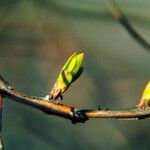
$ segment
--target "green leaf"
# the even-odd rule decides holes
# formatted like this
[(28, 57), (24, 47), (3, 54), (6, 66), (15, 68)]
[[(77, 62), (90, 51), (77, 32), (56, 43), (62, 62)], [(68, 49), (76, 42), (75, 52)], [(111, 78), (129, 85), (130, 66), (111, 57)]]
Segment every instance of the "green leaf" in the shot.
[(72, 83), (80, 77), (83, 72), (83, 69), (85, 68), (81, 67), (80, 67), (77, 73), (72, 80)]
[(50, 92), (50, 98), (55, 99), (56, 99), (60, 96), (61, 96), (62, 93), (66, 91), (66, 90), (71, 84), (72, 83), (82, 74), (83, 70), (83, 68), (81, 66), (82, 63), (84, 58), (84, 53), (82, 52), (75, 52), (67, 61), (63, 67), (62, 68), (57, 79), (53, 88)]

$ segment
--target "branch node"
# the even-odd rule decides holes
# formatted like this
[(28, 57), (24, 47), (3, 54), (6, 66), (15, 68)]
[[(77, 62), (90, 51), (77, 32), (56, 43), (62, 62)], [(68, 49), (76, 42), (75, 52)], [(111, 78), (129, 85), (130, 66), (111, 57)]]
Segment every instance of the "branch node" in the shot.
[(86, 115), (86, 111), (84, 110), (72, 110), (73, 114), (73, 118), (71, 120), (73, 124), (77, 123), (78, 122), (84, 123), (88, 120), (89, 120), (88, 116)]

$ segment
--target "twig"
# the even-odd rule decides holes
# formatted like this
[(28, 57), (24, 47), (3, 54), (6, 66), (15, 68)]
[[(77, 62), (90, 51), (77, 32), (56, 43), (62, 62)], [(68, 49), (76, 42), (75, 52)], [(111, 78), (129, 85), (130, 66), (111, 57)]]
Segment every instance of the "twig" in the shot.
[(121, 24), (128, 32), (131, 36), (132, 37), (143, 47), (147, 50), (150, 50), (150, 44), (138, 33), (130, 23), (119, 7), (115, 2), (114, 0), (106, 0), (107, 3), (109, 8), (110, 8), (111, 11), (113, 15)]
[(1, 77), (0, 78), (0, 94), (4, 97), (8, 97), (8, 98), (17, 102), (29, 105), (35, 108), (39, 109), (48, 114), (54, 115), (65, 118), (70, 120), (74, 123), (80, 122), (84, 122), (90, 119), (91, 118), (106, 118), (125, 119), (142, 119), (149, 118), (150, 116), (150, 108), (148, 107), (144, 109), (135, 108), (126, 110), (100, 110), (82, 109), (75, 109), (74, 107), (68, 106), (61, 104), (56, 104), (50, 101), (45, 101), (44, 98), (34, 97), (27, 96), (19, 92), (13, 88)]
[(2, 95), (0, 95), (0, 150), (4, 150), (3, 142), (2, 133)]

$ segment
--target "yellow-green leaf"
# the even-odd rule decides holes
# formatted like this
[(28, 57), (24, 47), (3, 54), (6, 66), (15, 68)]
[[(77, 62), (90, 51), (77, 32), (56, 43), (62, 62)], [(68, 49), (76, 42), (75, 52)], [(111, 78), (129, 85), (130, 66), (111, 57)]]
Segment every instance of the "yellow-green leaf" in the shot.
[(84, 53), (82, 52), (75, 52), (67, 61), (63, 67), (62, 68), (60, 72), (56, 82), (53, 88), (50, 92), (50, 98), (55, 99), (57, 99), (71, 84), (73, 82), (80, 76), (83, 71), (83, 68), (81, 66), (82, 63), (84, 58)]
[(144, 90), (142, 96), (140, 103), (138, 105), (139, 108), (144, 108), (148, 106), (150, 106), (150, 81), (149, 81)]

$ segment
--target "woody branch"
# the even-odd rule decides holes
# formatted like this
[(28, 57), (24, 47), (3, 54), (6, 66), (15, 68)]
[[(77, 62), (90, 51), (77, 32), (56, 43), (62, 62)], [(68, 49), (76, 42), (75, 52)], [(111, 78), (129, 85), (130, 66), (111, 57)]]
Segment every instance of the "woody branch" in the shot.
[(80, 122), (84, 122), (90, 119), (91, 118), (100, 118), (98, 119), (106, 118), (125, 119), (133, 119), (131, 120), (138, 119), (145, 119), (150, 117), (150, 108), (148, 107), (144, 109), (136, 108), (125, 110), (103, 110), (81, 109), (77, 109), (71, 106), (67, 106), (63, 104), (57, 104), (50, 101), (45, 101), (44, 98), (37, 97), (33, 97), (27, 96), (19, 92), (13, 88), (1, 77), (0, 78), (0, 94), (2, 97), (6, 97), (17, 102), (21, 103), (26, 104), (33, 107), (43, 111), (44, 112), (51, 115), (54, 115), (65, 118), (70, 120), (74, 123)]

